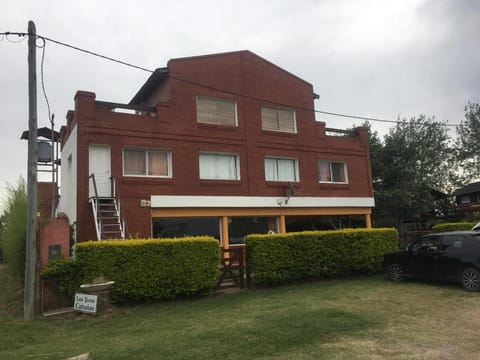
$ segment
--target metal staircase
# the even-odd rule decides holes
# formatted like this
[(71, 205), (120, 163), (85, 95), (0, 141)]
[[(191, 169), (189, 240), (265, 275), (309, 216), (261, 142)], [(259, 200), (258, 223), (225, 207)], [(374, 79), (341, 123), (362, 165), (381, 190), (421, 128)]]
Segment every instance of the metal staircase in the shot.
[(98, 240), (113, 239), (126, 239), (127, 229), (125, 216), (120, 199), (116, 180), (113, 176), (111, 179), (112, 185), (112, 197), (99, 197), (98, 194), (94, 173), (88, 177), (93, 184), (94, 196), (90, 197), (90, 203), (92, 207), (96, 230)]

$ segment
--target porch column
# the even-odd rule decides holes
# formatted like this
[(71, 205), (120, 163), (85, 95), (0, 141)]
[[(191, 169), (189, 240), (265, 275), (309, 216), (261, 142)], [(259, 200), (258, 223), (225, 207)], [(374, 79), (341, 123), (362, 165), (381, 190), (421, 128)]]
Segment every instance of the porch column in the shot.
[(221, 219), (221, 237), (222, 247), (224, 247), (226, 249), (230, 248), (229, 247), (229, 240), (228, 221), (228, 216), (222, 216)]
[(285, 215), (280, 215), (279, 218), (279, 233), (286, 233), (286, 228)]
[(370, 214), (366, 214), (365, 216), (366, 228), (370, 229), (372, 227), (371, 222), (371, 216)]

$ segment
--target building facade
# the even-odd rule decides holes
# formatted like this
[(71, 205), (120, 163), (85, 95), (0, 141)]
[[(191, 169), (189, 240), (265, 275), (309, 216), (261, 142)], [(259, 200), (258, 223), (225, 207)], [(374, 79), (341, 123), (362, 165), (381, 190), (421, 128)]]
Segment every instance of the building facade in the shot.
[(169, 60), (167, 67), (156, 69), (128, 105), (97, 101), (94, 93), (79, 91), (75, 97), (75, 110), (67, 113), (67, 124), (61, 130), (62, 158), (62, 183), (59, 210), (67, 214), (71, 223), (75, 223), (77, 242), (105, 237), (99, 231), (99, 211), (95, 212), (95, 199), (114, 197), (121, 201), (122, 217), (126, 224), (123, 235), (137, 237), (165, 237), (208, 234), (217, 237), (224, 246), (241, 243), (245, 234), (252, 233), (282, 232), (314, 228), (319, 218), (354, 217), (369, 228), (371, 209), (374, 205), (369, 156), (367, 128), (357, 128), (350, 131), (338, 132), (315, 120), (314, 101), (318, 96), (314, 93), (312, 85), (249, 51), (235, 52)]
[(457, 215), (461, 218), (465, 219), (469, 221), (473, 221), (480, 212), (480, 182), (475, 182), (456, 190), (454, 194), (456, 198), (457, 210)]

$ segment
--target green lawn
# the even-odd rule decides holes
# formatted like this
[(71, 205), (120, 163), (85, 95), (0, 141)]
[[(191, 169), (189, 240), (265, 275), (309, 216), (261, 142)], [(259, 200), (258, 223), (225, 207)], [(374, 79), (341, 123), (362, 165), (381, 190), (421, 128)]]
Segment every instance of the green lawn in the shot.
[(42, 318), (25, 324), (22, 319), (20, 305), (14, 306), (15, 290), (11, 290), (12, 282), (7, 280), (5, 267), (0, 265), (0, 283), (8, 288), (0, 296), (0, 359), (59, 359), (87, 352), (92, 353), (94, 359), (382, 359), (386, 358), (405, 359), (480, 359), (480, 344), (478, 337), (480, 326), (480, 294), (465, 292), (460, 286), (409, 282), (397, 285), (385, 281), (382, 276), (364, 277), (344, 280), (324, 281), (266, 289), (255, 289), (240, 293), (117, 308), (110, 314), (96, 318), (86, 315), (70, 315), (51, 318)]

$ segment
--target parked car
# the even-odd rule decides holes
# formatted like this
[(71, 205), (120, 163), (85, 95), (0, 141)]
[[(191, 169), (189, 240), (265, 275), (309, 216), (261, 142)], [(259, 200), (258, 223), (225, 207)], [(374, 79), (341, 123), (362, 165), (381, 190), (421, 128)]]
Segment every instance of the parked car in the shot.
[(480, 232), (468, 231), (455, 231), (457, 232), (434, 233), (424, 236), (417, 241), (410, 245), (403, 251), (384, 255), (383, 265), (389, 279), (394, 282), (398, 282), (410, 278), (418, 278), (434, 280), (444, 280), (459, 281), (466, 290), (471, 291), (480, 291)]
[(480, 222), (476, 224), (471, 230), (474, 231), (480, 231)]

